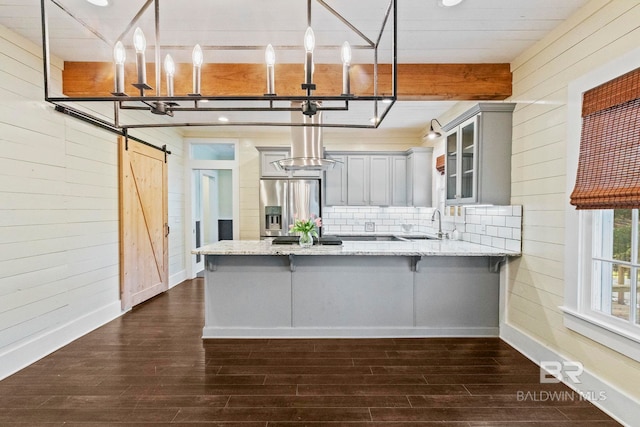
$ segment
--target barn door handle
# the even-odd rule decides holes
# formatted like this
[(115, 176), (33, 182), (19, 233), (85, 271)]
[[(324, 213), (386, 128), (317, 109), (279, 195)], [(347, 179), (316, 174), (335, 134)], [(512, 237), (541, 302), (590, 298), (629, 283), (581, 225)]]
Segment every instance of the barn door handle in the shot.
[(168, 223), (166, 223), (164, 224), (165, 228), (165, 237), (168, 237), (170, 233), (170, 225), (169, 227)]

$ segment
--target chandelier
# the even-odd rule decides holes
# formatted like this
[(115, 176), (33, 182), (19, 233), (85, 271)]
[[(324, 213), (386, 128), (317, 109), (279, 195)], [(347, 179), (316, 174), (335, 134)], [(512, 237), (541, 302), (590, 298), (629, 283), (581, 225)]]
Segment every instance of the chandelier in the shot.
[(377, 128), (396, 100), (397, 49), (396, 0), (114, 0), (98, 2), (85, 0), (41, 0), (45, 99), (61, 111), (119, 131), (136, 128), (206, 126), (294, 126), (364, 128)]

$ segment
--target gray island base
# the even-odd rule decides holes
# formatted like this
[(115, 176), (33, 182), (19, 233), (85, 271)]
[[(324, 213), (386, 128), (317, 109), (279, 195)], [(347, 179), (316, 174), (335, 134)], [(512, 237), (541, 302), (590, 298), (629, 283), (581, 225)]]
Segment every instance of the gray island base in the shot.
[(290, 337), (301, 338), (324, 338), (464, 336), (497, 336), (500, 286), (499, 263), (511, 254), (468, 243), (465, 251), (459, 249), (465, 242), (453, 242), (448, 251), (441, 249), (446, 243), (427, 243), (410, 246), (395, 242), (383, 246), (366, 242), (347, 242), (341, 248), (315, 247), (309, 249), (268, 247), (264, 242), (245, 243), (231, 249), (223, 244), (216, 244), (196, 250), (206, 256), (205, 289), (205, 322), (203, 338), (235, 337), (240, 338)]

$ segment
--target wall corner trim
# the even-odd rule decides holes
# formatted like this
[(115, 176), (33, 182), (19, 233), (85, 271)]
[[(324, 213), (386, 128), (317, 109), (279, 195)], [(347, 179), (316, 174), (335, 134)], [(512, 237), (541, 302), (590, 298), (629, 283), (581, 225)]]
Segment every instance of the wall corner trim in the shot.
[(187, 280), (187, 276), (186, 269), (184, 269), (174, 274), (169, 277), (169, 285), (168, 289), (170, 289), (182, 283), (183, 281)]

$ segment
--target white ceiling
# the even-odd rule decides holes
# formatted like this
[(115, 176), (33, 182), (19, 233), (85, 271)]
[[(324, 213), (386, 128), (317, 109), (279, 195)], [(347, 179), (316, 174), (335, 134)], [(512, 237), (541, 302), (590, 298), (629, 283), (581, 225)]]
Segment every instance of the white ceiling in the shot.
[[(438, 0), (397, 0), (398, 22), (398, 63), (508, 63), (547, 34), (589, 0), (465, 0), (458, 6), (447, 8), (440, 6)], [(192, 46), (199, 42), (205, 49), (205, 59), (209, 62), (263, 62), (263, 46), (269, 43), (283, 47), (277, 52), (279, 62), (299, 62), (300, 52), (285, 47), (299, 45), (306, 26), (306, 0), (161, 0), (161, 44)], [(132, 29), (127, 33), (127, 24), (146, 1), (140, 0), (111, 0), (111, 5), (105, 8), (94, 6), (83, 0), (55, 0), (107, 39), (102, 42), (59, 9), (51, 8), (51, 27), (52, 53), (66, 60), (110, 60), (113, 43), (125, 32), (124, 40), (131, 36)], [(382, 124), (381, 129), (401, 129), (417, 132), (423, 131), (431, 118), (436, 117), (451, 107), (455, 102), (404, 101), (396, 103)], [(0, 24), (41, 45), (40, 0), (0, 0)], [(327, 4), (337, 10), (369, 38), (376, 39), (388, 0), (325, 0)], [(355, 46), (363, 43), (361, 38), (345, 30), (345, 26), (334, 18), (322, 7), (311, 17), (318, 44), (324, 46), (338, 46), (345, 37)], [(149, 44), (153, 44), (153, 6), (146, 11), (138, 22), (145, 31)], [(317, 62), (338, 62), (339, 58), (334, 49), (319, 49)], [(256, 50), (241, 51), (219, 50), (222, 45), (256, 45)], [(173, 52), (178, 61), (188, 61), (191, 48)], [(389, 50), (380, 53), (380, 62), (388, 62)], [(256, 10), (256, 4), (269, 4), (270, 11)], [(354, 60), (367, 53), (363, 50), (354, 50)]]

